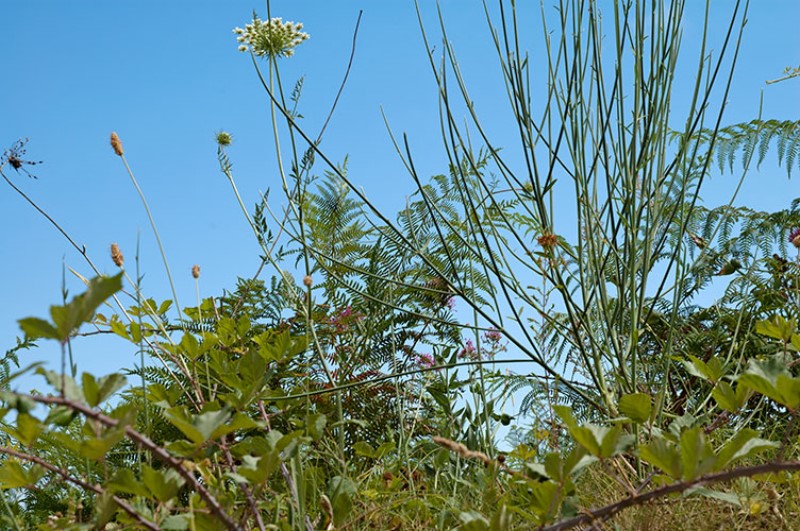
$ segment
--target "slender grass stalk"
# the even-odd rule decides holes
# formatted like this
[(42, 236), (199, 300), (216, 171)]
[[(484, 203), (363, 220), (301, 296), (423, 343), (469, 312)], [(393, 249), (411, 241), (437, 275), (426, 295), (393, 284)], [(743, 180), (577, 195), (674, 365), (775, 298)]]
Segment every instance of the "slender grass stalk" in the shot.
[(112, 147), (114, 144), (114, 137), (120, 146), (119, 151), (114, 147), (124, 166), (139, 196), (147, 215), (150, 224), (157, 242), (164, 266), (166, 271), (179, 319), (183, 322), (182, 312), (177, 293), (164, 248), (155, 222), (145, 196), (142, 191), (127, 161), (119, 143), (119, 139), (114, 132), (112, 135)]

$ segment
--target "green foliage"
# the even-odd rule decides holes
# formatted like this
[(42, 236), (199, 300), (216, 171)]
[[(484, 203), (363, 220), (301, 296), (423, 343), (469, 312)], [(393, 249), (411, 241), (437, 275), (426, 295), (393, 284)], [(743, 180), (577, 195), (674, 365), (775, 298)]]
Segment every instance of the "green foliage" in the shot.
[[(732, 171), (738, 156), (746, 169), (774, 146), (789, 175), (800, 158), (800, 122), (761, 120), (705, 131), (699, 124), (719, 121), (706, 105), (712, 89), (699, 77), (684, 131), (669, 130), (671, 81), (680, 37), (680, 12), (656, 4), (615, 10), (616, 54), (605, 58), (597, 40), (573, 41), (573, 36), (601, 32), (598, 16), (563, 17), (548, 80), (548, 102), (540, 119), (532, 118), (528, 60), (508, 46), (522, 35), (514, 22), (496, 44), (520, 136), (521, 169), (502, 157), (481, 127), (447, 38), (443, 65), (436, 70), (449, 164), (446, 172), (423, 182), (406, 147), (404, 159), (417, 189), (397, 216), (383, 215), (349, 179), (346, 162), (335, 166), (298, 126), (301, 79), (284, 107), (275, 54), (267, 54), (269, 77), (254, 63), (274, 113), (288, 119), (288, 171), (279, 167), (286, 206), (277, 220), (264, 193), (251, 215), (241, 203), (228, 153), (229, 133), (218, 134), (217, 157), (261, 249), (261, 266), (254, 278), (239, 278), (233, 290), (188, 307), (144, 297), (134, 281), (135, 304), (107, 316), (95, 311), (122, 288), (123, 274), (89, 279), (85, 293), (50, 309), (50, 320), (31, 317), (18, 321), (25, 335), (1, 362), (0, 488), (7, 528), (120, 529), (315, 529), (360, 528), (496, 530), (599, 525), (624, 509), (679, 492), (754, 511), (751, 477), (795, 485), (800, 377), (797, 367), (800, 266), (789, 254), (788, 232), (800, 226), (799, 201), (779, 212), (760, 212), (740, 206), (700, 207), (700, 189), (714, 162)], [(120, 339), (140, 354), (140, 365), (122, 374), (101, 376), (31, 367), (15, 374), (19, 353), (42, 340), (56, 339), (64, 353), (84, 323)], [(597, 473), (624, 489), (622, 499), (594, 509), (585, 506), (586, 489)], [(10, 381), (29, 370), (45, 379), (53, 394), (11, 392)], [(711, 306), (698, 303), (704, 288), (724, 282), (724, 295)], [(498, 363), (526, 361), (523, 374), (503, 374)], [(453, 118), (459, 94), (470, 117), (465, 127)], [(512, 424), (510, 452), (499, 451), (499, 437)], [(580, 3), (563, 0), (560, 13), (583, 13)], [(742, 485), (715, 491), (710, 485), (735, 479)], [(633, 85), (624, 84), (630, 62), (636, 66)], [(554, 205), (567, 190), (575, 202)], [(718, 70), (704, 58), (701, 74)], [(274, 269), (268, 281), (259, 279), (265, 266)], [(271, 20), (264, 35), (283, 27)], [(519, 411), (509, 410), (523, 392)]]

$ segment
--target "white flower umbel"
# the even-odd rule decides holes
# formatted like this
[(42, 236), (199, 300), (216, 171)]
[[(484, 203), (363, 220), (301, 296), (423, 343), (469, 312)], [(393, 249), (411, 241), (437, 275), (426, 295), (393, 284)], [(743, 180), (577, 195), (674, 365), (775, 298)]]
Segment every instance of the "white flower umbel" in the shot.
[(246, 25), (244, 29), (238, 27), (233, 30), (237, 36), (237, 40), (240, 44), (238, 50), (244, 52), (250, 51), (258, 56), (264, 56), (277, 58), (282, 57), (291, 57), (294, 53), (294, 48), (310, 37), (310, 35), (302, 31), (303, 23), (283, 22), (281, 18), (273, 18), (266, 22), (255, 16), (252, 23)]

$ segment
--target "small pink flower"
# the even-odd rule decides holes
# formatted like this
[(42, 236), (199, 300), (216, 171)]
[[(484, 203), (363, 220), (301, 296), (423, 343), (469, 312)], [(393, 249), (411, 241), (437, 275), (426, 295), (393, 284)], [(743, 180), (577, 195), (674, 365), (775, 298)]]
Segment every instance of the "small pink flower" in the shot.
[(453, 310), (455, 307), (455, 298), (453, 297), (449, 297), (446, 302), (446, 305), (448, 309)]
[(418, 365), (423, 368), (431, 368), (435, 366), (435, 362), (433, 358), (430, 354), (421, 353), (415, 356), (415, 360)]
[(458, 353), (458, 357), (461, 359), (477, 360), (479, 357), (477, 354), (477, 350), (472, 340), (468, 339), (465, 343), (464, 348)]
[(500, 331), (494, 328), (491, 328), (484, 333), (484, 339), (489, 342), (494, 343), (498, 343), (502, 339), (502, 335)]

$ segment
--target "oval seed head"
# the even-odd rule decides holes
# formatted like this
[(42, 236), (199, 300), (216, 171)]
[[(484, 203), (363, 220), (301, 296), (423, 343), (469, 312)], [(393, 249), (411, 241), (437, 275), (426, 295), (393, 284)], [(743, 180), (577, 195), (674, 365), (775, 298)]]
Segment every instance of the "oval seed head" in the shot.
[(110, 142), (115, 154), (119, 156), (123, 156), (124, 152), (123, 147), (121, 141), (116, 132), (112, 132), (110, 138)]
[(111, 258), (115, 265), (121, 268), (124, 264), (124, 257), (119, 247), (116, 243), (111, 243)]
[(310, 288), (313, 284), (313, 280), (311, 276), (312, 275), (306, 275), (303, 279), (303, 283), (305, 286)]
[(191, 272), (194, 279), (198, 279), (200, 275), (200, 266), (196, 264), (192, 267), (192, 268)]

